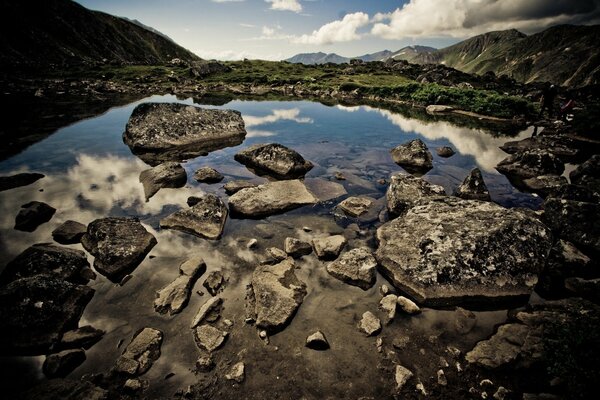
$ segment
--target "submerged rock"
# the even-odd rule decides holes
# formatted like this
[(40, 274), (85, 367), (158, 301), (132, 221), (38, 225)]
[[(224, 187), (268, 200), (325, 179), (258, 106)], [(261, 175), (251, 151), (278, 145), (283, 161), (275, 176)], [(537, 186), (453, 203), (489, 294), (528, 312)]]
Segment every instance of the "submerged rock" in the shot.
[(220, 330), (212, 326), (206, 324), (198, 327), (194, 330), (194, 336), (197, 346), (202, 349), (211, 353), (221, 347), (225, 341), (229, 333)]
[(121, 373), (132, 376), (139, 376), (144, 374), (151, 368), (153, 364), (161, 355), (161, 347), (163, 339), (163, 333), (159, 330), (147, 327), (138, 332), (134, 337), (123, 353), (119, 358), (116, 363), (115, 369)]
[(377, 262), (370, 250), (366, 247), (361, 247), (350, 250), (344, 254), (335, 261), (328, 264), (326, 268), (328, 273), (334, 277), (346, 283), (359, 287), (364, 290), (371, 288), (374, 284), (376, 279), (376, 270)]
[(438, 156), (446, 158), (448, 158), (454, 155), (456, 153), (455, 152), (452, 148), (447, 146), (442, 146), (444, 147), (440, 147), (436, 148), (436, 152)]
[(416, 139), (400, 145), (391, 150), (392, 157), (395, 163), (403, 167), (409, 172), (426, 172), (432, 168), (433, 168), (432, 161), (433, 158), (427, 147), (423, 141), (419, 139)]
[(366, 311), (362, 316), (361, 320), (358, 326), (360, 330), (364, 332), (367, 336), (371, 336), (379, 334), (382, 328), (381, 322), (371, 311)]
[(21, 173), (10, 176), (0, 176), (0, 192), (23, 186), (29, 185), (35, 182), (40, 179), (45, 177), (45, 175), (38, 173)]
[(469, 174), (462, 183), (457, 189), (455, 193), (456, 196), (464, 199), (471, 200), (491, 201), (490, 195), (479, 168), (473, 168)]
[(276, 264), (288, 258), (288, 254), (284, 251), (276, 247), (270, 247), (266, 249), (266, 254), (267, 256), (265, 260), (260, 263), (262, 264), (266, 264), (271, 265)]
[(124, 217), (109, 217), (95, 220), (88, 225), (87, 232), (82, 238), (81, 242), (84, 248), (95, 257), (94, 266), (97, 271), (114, 282), (120, 282), (123, 277), (133, 271), (144, 259), (157, 242), (156, 238), (143, 227), (138, 218)]
[(218, 183), (224, 179), (223, 175), (213, 168), (209, 167), (202, 167), (195, 171), (194, 175), (194, 179), (199, 182), (208, 183)]
[(88, 349), (101, 340), (106, 331), (94, 328), (90, 324), (76, 329), (68, 331), (63, 334), (60, 342), (57, 348), (64, 349), (68, 349), (81, 348)]
[(70, 374), (72, 371), (84, 362), (86, 358), (85, 353), (82, 349), (75, 349), (73, 350), (67, 350), (47, 356), (42, 367), (43, 373), (49, 378), (55, 378), (59, 377), (63, 378)]
[(530, 150), (513, 154), (500, 162), (496, 168), (499, 172), (510, 178), (524, 179), (531, 178), (543, 175), (561, 175), (564, 171), (564, 164), (560, 159), (551, 153), (540, 150)]
[(73, 244), (80, 243), (81, 239), (87, 230), (87, 226), (81, 223), (71, 220), (67, 220), (53, 231), (52, 232), (53, 239), (57, 242), (61, 244)]
[(164, 218), (160, 222), (161, 228), (177, 230), (204, 238), (214, 240), (219, 239), (222, 233), (228, 214), (227, 208), (219, 197), (213, 194), (206, 194), (199, 198), (197, 203), (192, 207), (178, 211)]
[(408, 369), (401, 365), (396, 365), (395, 372), (395, 374), (396, 390), (399, 391), (403, 388), (413, 375), (413, 373)]
[(238, 383), (242, 383), (244, 381), (245, 377), (245, 364), (242, 362), (238, 362), (232, 366), (230, 370), (224, 377), (228, 380), (232, 380)]
[(298, 239), (290, 237), (285, 238), (284, 246), (285, 252), (291, 257), (298, 258), (308, 254), (312, 253), (312, 247), (310, 243), (302, 241)]
[(211, 355), (209, 354), (204, 354), (200, 355), (196, 362), (196, 369), (198, 372), (202, 372), (204, 373), (209, 372), (215, 368), (215, 363)]
[(154, 302), (154, 307), (157, 312), (162, 313), (168, 313), (171, 315), (178, 313), (184, 308), (188, 301), (193, 287), (197, 280), (206, 270), (206, 265), (204, 261), (201, 257), (194, 257), (181, 264), (179, 268), (179, 276), (173, 282), (156, 292), (156, 298)]
[(373, 199), (368, 198), (364, 197), (349, 197), (341, 202), (338, 206), (343, 212), (352, 217), (358, 217), (363, 214), (366, 213), (373, 203)]
[(50, 220), (56, 211), (56, 209), (43, 202), (33, 201), (21, 206), (21, 209), (15, 219), (14, 229), (27, 232), (32, 232), (36, 230), (38, 226), (47, 222)]
[(192, 321), (191, 328), (194, 328), (200, 324), (204, 320), (214, 311), (221, 305), (222, 301), (221, 297), (212, 297), (205, 302), (199, 309)]
[(221, 271), (212, 271), (207, 277), (203, 283), (203, 285), (212, 296), (215, 296), (219, 292), (220, 288), (224, 285), (225, 281), (224, 277)]
[(525, 179), (522, 182), (521, 187), (526, 190), (537, 193), (541, 194), (543, 196), (547, 196), (549, 195), (562, 186), (568, 184), (567, 180), (564, 176), (556, 175), (542, 175), (536, 177)]
[(346, 245), (347, 241), (344, 236), (340, 235), (334, 235), (329, 237), (317, 238), (312, 239), (312, 243), (315, 253), (319, 259), (332, 260), (338, 257), (340, 253)]
[(162, 188), (180, 188), (186, 185), (187, 179), (187, 175), (185, 170), (179, 163), (173, 162), (165, 162), (155, 167), (145, 170), (140, 173), (139, 180), (142, 184), (144, 189), (145, 197), (147, 201)]
[(326, 350), (330, 348), (330, 346), (323, 332), (317, 329), (317, 331), (308, 336), (306, 340), (306, 347), (315, 350)]
[(513, 300), (527, 300), (537, 280), (537, 275), (543, 267), (552, 243), (551, 233), (547, 227), (537, 220), (523, 213), (506, 209), (491, 203), (447, 197), (439, 197), (413, 208), (403, 217), (387, 223), (378, 229), (377, 234), (380, 244), (376, 254), (382, 273), (400, 290), (408, 294), (420, 303), (431, 306), (443, 306), (474, 302), (479, 303), (496, 303)]
[(232, 195), (243, 189), (249, 188), (253, 188), (257, 186), (259, 186), (255, 183), (250, 182), (252, 181), (238, 180), (234, 180), (236, 181), (231, 181), (226, 183), (223, 187), (227, 195)]
[(259, 174), (263, 173), (279, 179), (294, 179), (302, 177), (313, 168), (313, 164), (302, 157), (299, 153), (280, 144), (274, 143), (269, 144), (256, 144), (237, 153), (234, 157), (235, 160), (251, 168), (256, 169)]
[(444, 188), (440, 186), (431, 184), (423, 179), (415, 177), (411, 175), (401, 174), (396, 174), (391, 177), (391, 181), (387, 191), (386, 196), (388, 211), (394, 216), (398, 216), (403, 214), (407, 211), (423, 198), (442, 195), (446, 194)]

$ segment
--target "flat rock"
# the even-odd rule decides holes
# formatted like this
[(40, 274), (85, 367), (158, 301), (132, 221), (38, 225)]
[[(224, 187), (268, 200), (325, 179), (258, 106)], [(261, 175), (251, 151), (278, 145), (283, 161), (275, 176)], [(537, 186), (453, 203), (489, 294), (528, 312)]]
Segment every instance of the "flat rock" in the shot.
[(72, 371), (84, 362), (86, 358), (84, 350), (80, 349), (75, 349), (71, 350), (67, 350), (47, 356), (43, 364), (42, 369), (43, 373), (49, 378), (55, 378), (59, 377), (63, 378), (70, 374)]
[(143, 186), (146, 200), (148, 200), (162, 188), (182, 188), (187, 182), (187, 174), (184, 168), (179, 163), (173, 162), (166, 162), (152, 168), (145, 170), (140, 173), (139, 180)]
[(203, 285), (212, 296), (216, 295), (224, 284), (225, 280), (223, 275), (221, 271), (211, 271), (208, 275), (203, 283)]
[(346, 283), (359, 287), (364, 290), (371, 288), (374, 284), (376, 280), (376, 270), (377, 262), (370, 250), (366, 247), (361, 247), (350, 250), (334, 261), (328, 264), (326, 268), (328, 273), (334, 277)]
[(198, 327), (194, 329), (194, 336), (197, 346), (202, 349), (211, 353), (221, 347), (225, 341), (229, 333), (220, 330), (210, 325), (205, 324)]
[(36, 230), (38, 226), (47, 222), (50, 220), (56, 211), (57, 210), (44, 202), (32, 201), (21, 206), (21, 209), (15, 219), (14, 229), (27, 232), (32, 232)]
[(315, 350), (326, 350), (330, 348), (330, 346), (323, 332), (319, 330), (308, 336), (306, 340), (306, 347)]
[(398, 296), (397, 299), (397, 305), (400, 309), (403, 312), (410, 315), (414, 315), (420, 313), (421, 311), (418, 305), (411, 300), (406, 297), (402, 296)]
[(227, 195), (232, 195), (243, 189), (249, 188), (253, 188), (259, 185), (250, 181), (244, 180), (234, 180), (236, 181), (231, 181), (226, 183), (223, 187)]
[(371, 336), (376, 335), (380, 332), (382, 328), (381, 322), (372, 312), (368, 311), (363, 314), (358, 326), (360, 330), (364, 332), (367, 336)]
[(87, 325), (76, 329), (68, 331), (63, 334), (60, 342), (57, 348), (64, 349), (70, 349), (81, 348), (88, 349), (101, 340), (106, 331), (95, 328), (89, 325)]
[(253, 310), (257, 327), (270, 333), (282, 330), (291, 320), (302, 303), (306, 293), (306, 285), (298, 279), (294, 272), (294, 261), (290, 257), (275, 265), (262, 265), (257, 267), (253, 273), (251, 284), (252, 295), (247, 297), (248, 309)]
[(543, 268), (552, 243), (551, 231), (537, 219), (520, 212), (506, 209), (492, 203), (448, 197), (439, 197), (412, 208), (405, 216), (387, 223), (378, 229), (377, 236), (380, 244), (376, 254), (380, 267), (380, 272), (390, 280), (398, 290), (408, 294), (419, 303), (430, 306), (444, 306), (471, 303), (490, 305), (507, 301), (526, 301), (537, 281), (537, 275)]
[(81, 242), (84, 248), (95, 257), (94, 266), (97, 271), (114, 282), (119, 282), (126, 275), (132, 272), (144, 259), (157, 242), (156, 238), (143, 227), (138, 218), (124, 217), (109, 217), (95, 220), (88, 225), (86, 234), (82, 238)]
[(297, 239), (298, 238), (287, 237), (284, 242), (284, 250), (290, 257), (297, 258), (301, 257), (308, 254), (312, 253), (312, 247), (310, 243)]
[(333, 236), (318, 238), (313, 238), (312, 243), (315, 253), (319, 259), (331, 260), (337, 258), (340, 253), (346, 245), (347, 241), (345, 237), (341, 235), (333, 235)]
[(321, 202), (325, 202), (333, 200), (341, 197), (347, 195), (347, 192), (345, 188), (342, 184), (335, 182), (319, 178), (305, 178), (304, 182), (309, 191)]
[(294, 179), (302, 177), (313, 168), (313, 164), (302, 157), (299, 153), (280, 144), (274, 143), (268, 144), (256, 144), (237, 153), (234, 157), (235, 160), (251, 168), (255, 169), (258, 174), (265, 174), (280, 179)]
[(446, 158), (448, 158), (454, 155), (456, 153), (455, 152), (452, 148), (447, 146), (442, 146), (444, 147), (440, 147), (436, 148), (436, 152), (438, 156)]
[(208, 183), (218, 183), (224, 179), (223, 175), (213, 168), (209, 167), (202, 167), (195, 171), (194, 175), (194, 179), (199, 182)]
[(118, 360), (115, 367), (117, 371), (132, 376), (138, 376), (143, 374), (149, 370), (153, 364), (161, 355), (161, 347), (163, 339), (163, 333), (159, 330), (147, 327), (137, 333)]
[(226, 379), (234, 381), (238, 383), (242, 383), (244, 381), (245, 377), (245, 365), (243, 362), (239, 362), (235, 364), (234, 364), (229, 371), (225, 376)]
[(0, 176), (0, 192), (23, 186), (29, 185), (35, 182), (40, 179), (45, 177), (45, 175), (38, 173), (21, 173), (10, 176)]
[(190, 296), (192, 288), (198, 279), (206, 270), (206, 265), (204, 261), (201, 257), (194, 257), (182, 263), (179, 269), (179, 276), (172, 282), (163, 288), (156, 292), (156, 298), (154, 302), (154, 310), (163, 314), (168, 312), (171, 315), (177, 314), (186, 306)]
[(400, 391), (412, 377), (414, 375), (413, 374), (410, 370), (406, 368), (401, 365), (396, 365), (395, 370), (395, 374), (394, 374), (396, 385), (396, 391)]
[(266, 249), (266, 254), (267, 256), (265, 260), (260, 263), (270, 265), (276, 264), (288, 258), (288, 254), (283, 250), (280, 249), (276, 247), (270, 247)]
[(420, 178), (405, 174), (396, 174), (391, 177), (390, 184), (386, 193), (387, 207), (391, 215), (396, 216), (404, 214), (419, 201), (427, 197), (445, 195), (445, 191), (443, 187), (431, 184)]
[(596, 193), (600, 193), (600, 155), (596, 154), (573, 170), (570, 174), (571, 183), (578, 185), (583, 186)]
[(203, 321), (214, 311), (222, 304), (222, 299), (219, 297), (212, 297), (207, 300), (199, 309), (192, 321), (191, 328), (195, 328), (197, 326)]
[(561, 175), (564, 171), (564, 164), (560, 159), (551, 153), (541, 150), (530, 150), (516, 153), (502, 160), (496, 167), (499, 172), (510, 178), (523, 179), (531, 178), (543, 175)]
[(455, 195), (463, 199), (471, 200), (492, 201), (487, 187), (483, 179), (483, 177), (479, 168), (473, 168), (469, 174), (462, 183), (456, 190)]
[(202, 238), (214, 240), (219, 239), (222, 233), (228, 214), (227, 208), (219, 197), (213, 194), (204, 194), (195, 205), (189, 208), (178, 211), (160, 220), (160, 228), (178, 230), (187, 233), (195, 235)]
[(189, 105), (173, 103), (142, 103), (135, 108), (130, 117), (123, 135), (123, 140), (130, 148), (132, 152), (151, 165), (157, 165), (165, 161), (182, 161), (218, 149), (241, 144), (245, 137), (246, 133), (243, 120), (239, 111), (225, 110), (205, 109)]
[(395, 163), (403, 167), (409, 172), (425, 172), (429, 170), (433, 167), (432, 162), (433, 157), (424, 142), (418, 138), (400, 145), (391, 150), (392, 157)]
[(567, 180), (564, 176), (558, 175), (542, 175), (536, 177), (524, 179), (522, 182), (521, 188), (532, 192), (538, 193), (545, 197), (549, 195), (564, 185), (568, 184)]
[(232, 213), (245, 217), (262, 217), (280, 213), (306, 205), (316, 204), (318, 200), (312, 193), (308, 191), (304, 184), (298, 180), (288, 180), (284, 181), (271, 182), (252, 188), (242, 189), (230, 197), (229, 202), (229, 207)]
[(62, 224), (51, 232), (54, 240), (58, 243), (63, 244), (75, 244), (80, 243), (81, 239), (87, 230), (87, 226), (81, 223), (71, 220), (67, 220)]
[(358, 217), (363, 214), (367, 212), (374, 202), (373, 199), (365, 197), (349, 197), (341, 202), (338, 206), (343, 212), (352, 217)]

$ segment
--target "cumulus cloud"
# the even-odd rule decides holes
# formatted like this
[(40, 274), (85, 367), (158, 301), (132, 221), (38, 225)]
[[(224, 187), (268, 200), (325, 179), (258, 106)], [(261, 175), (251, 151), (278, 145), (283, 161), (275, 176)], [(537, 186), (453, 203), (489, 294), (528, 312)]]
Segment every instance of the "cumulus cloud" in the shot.
[(243, 117), (246, 127), (252, 127), (276, 122), (281, 120), (285, 120), (292, 121), (299, 123), (314, 123), (313, 119), (308, 117), (300, 117), (300, 111), (297, 107), (292, 109), (277, 109), (273, 110), (271, 114), (266, 116), (260, 117), (247, 115), (243, 115)]
[(298, 0), (266, 0), (264, 2), (271, 3), (270, 9), (275, 10), (288, 11), (292, 11), (298, 13), (302, 11), (302, 7)]
[(345, 15), (343, 19), (331, 22), (324, 25), (310, 34), (306, 34), (292, 39), (293, 43), (306, 44), (314, 44), (318, 45), (329, 44), (340, 42), (344, 42), (356, 40), (361, 38), (361, 34), (357, 32), (358, 29), (369, 24), (369, 16), (365, 13), (361, 12), (357, 12)]
[(246, 0), (210, 0), (213, 2), (217, 3), (221, 3), (238, 2), (243, 2)]

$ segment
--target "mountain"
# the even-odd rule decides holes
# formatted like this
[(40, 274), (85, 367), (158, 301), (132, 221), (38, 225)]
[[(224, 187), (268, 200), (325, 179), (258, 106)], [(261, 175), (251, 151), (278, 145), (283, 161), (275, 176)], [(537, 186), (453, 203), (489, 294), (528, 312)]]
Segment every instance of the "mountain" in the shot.
[(20, 1), (0, 0), (0, 67), (9, 68), (18, 68), (26, 66), (42, 68), (54, 66), (87, 65), (105, 62), (132, 64), (163, 64), (175, 58), (191, 61), (199, 59), (196, 55), (174, 43), (163, 35), (137, 23), (97, 11), (88, 10), (72, 0), (46, 0)]
[[(419, 54), (426, 53), (430, 53), (436, 50), (435, 48), (424, 46), (407, 46), (395, 52), (389, 50), (385, 50), (378, 52), (355, 57), (354, 58), (362, 60), (366, 62), (375, 61), (384, 61), (390, 58), (406, 60), (410, 61)], [(322, 52), (317, 53), (301, 53), (285, 60), (292, 63), (301, 63), (310, 65), (315, 64), (321, 64), (331, 62), (340, 64), (349, 62), (352, 58), (340, 56), (334, 53), (327, 54)]]
[(392, 58), (395, 60), (404, 60), (412, 63), (415, 58), (419, 57), (423, 58), (438, 50), (432, 47), (425, 46), (415, 45), (405, 47), (391, 54), (388, 58)]
[(316, 53), (301, 53), (294, 56), (290, 58), (285, 60), (292, 63), (300, 63), (310, 65), (318, 64), (322, 64), (330, 62), (338, 64), (347, 63), (349, 62), (349, 58), (343, 57), (336, 54), (332, 53), (327, 54), (322, 52)]

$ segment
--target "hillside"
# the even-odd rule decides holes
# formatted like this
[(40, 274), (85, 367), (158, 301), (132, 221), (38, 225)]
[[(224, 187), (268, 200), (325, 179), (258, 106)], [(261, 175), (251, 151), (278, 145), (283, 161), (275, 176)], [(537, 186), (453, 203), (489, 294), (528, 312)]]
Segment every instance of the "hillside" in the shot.
[(351, 58), (338, 55), (334, 53), (327, 54), (322, 52), (314, 53), (301, 53), (285, 60), (292, 63), (300, 63), (309, 65), (318, 64), (322, 64), (330, 62), (338, 64), (347, 63), (353, 58), (362, 60), (366, 62), (377, 61), (384, 61), (391, 58), (398, 60), (412, 61), (416, 57), (421, 54), (428, 54), (435, 51), (435, 48), (424, 46), (408, 46), (393, 52), (389, 50), (384, 50), (379, 52), (367, 54)]
[(163, 35), (155, 33), (138, 23), (100, 12), (89, 10), (70, 0), (18, 1), (0, 0), (0, 65), (4, 68), (36, 67), (41, 68), (56, 66), (87, 65), (98, 63), (141, 64), (163, 64), (174, 58), (189, 60), (199, 60), (197, 56), (174, 43)]

